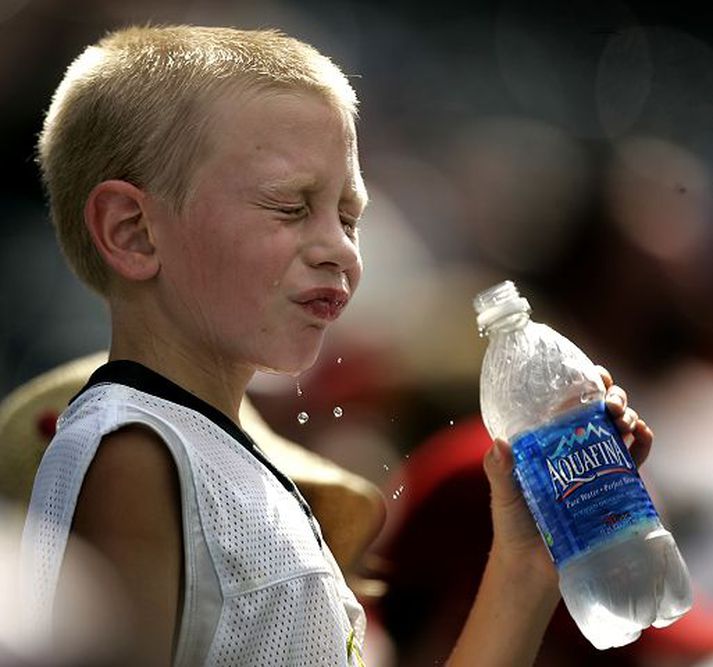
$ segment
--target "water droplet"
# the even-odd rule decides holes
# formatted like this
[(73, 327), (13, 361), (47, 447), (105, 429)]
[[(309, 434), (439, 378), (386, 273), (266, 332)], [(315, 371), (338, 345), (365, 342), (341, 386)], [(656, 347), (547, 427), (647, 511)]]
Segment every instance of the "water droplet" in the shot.
[(303, 395), (303, 391), (299, 383), (300, 382), (297, 382), (296, 387), (297, 396), (300, 397)]
[(337, 364), (341, 364), (343, 360), (342, 357), (338, 357), (336, 361)]
[(335, 418), (339, 418), (343, 415), (343, 411), (341, 407), (337, 406), (333, 409), (333, 413)]
[(309, 420), (309, 416), (308, 413), (304, 412), (300, 412), (297, 417), (298, 422), (302, 425), (304, 425)]
[(389, 471), (389, 466), (387, 464), (383, 464), (383, 468), (385, 471)]
[(449, 420), (449, 424), (450, 426), (454, 426), (454, 420)]
[(392, 499), (394, 500), (398, 499), (401, 495), (404, 489), (404, 485), (400, 485), (398, 489), (396, 489), (392, 495)]

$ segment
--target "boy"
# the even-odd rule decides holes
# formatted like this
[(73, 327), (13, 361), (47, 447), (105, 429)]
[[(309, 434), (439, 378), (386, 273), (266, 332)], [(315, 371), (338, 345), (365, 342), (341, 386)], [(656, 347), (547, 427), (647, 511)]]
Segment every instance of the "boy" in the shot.
[[(367, 199), (359, 168), (355, 131), (356, 97), (342, 72), (311, 47), (271, 31), (245, 32), (222, 28), (131, 28), (111, 34), (82, 54), (69, 69), (52, 102), (40, 140), (40, 159), (60, 242), (77, 274), (107, 299), (112, 319), (110, 358), (69, 406), (37, 475), (24, 539), (26, 561), (33, 585), (32, 606), (47, 624), (56, 590), (61, 589), (64, 548), (76, 535), (100, 551), (114, 567), (125, 592), (135, 640), (124, 665), (360, 665), (365, 615), (339, 572), (304, 499), (239, 427), (238, 409), (247, 384), (256, 368), (296, 375), (314, 363), (327, 325), (339, 316), (356, 288), (362, 270), (356, 226)], [(507, 448), (498, 443), (486, 463), (493, 490), (494, 545), (476, 605), (452, 658), (452, 664), (515, 665), (530, 662), (558, 597), (555, 574), (510, 477), (511, 462)], [(646, 448), (650, 439), (644, 424), (636, 426), (640, 446)]]

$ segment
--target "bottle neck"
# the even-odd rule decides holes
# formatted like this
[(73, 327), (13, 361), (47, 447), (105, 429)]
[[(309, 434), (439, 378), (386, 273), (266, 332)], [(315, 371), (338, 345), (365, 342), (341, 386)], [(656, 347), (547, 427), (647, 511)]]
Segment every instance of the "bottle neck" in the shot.
[(522, 329), (530, 322), (530, 315), (528, 311), (518, 311), (506, 314), (494, 320), (481, 329), (481, 335), (490, 337), (500, 333), (506, 333)]

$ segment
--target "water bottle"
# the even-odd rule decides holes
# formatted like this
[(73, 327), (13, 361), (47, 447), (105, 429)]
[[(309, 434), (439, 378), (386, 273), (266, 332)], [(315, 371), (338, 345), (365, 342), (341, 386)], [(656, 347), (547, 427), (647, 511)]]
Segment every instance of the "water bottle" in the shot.
[(693, 604), (689, 574), (672, 535), (664, 528), (618, 430), (604, 406), (605, 387), (595, 366), (578, 347), (548, 326), (530, 320), (530, 306), (510, 280), (480, 293), (474, 300), (479, 331), (490, 339), (481, 370), (480, 395), (482, 417), (491, 437), (505, 439), (511, 444), (515, 465), (514, 473), (543, 539), (558, 570), (560, 588), (565, 604), (583, 634), (598, 650), (621, 646), (636, 640), (647, 626), (665, 627), (684, 615)]

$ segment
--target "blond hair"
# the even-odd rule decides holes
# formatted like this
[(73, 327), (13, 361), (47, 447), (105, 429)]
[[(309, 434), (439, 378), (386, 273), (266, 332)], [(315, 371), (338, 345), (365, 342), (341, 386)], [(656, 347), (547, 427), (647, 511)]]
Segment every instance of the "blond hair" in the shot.
[(71, 64), (53, 97), (38, 144), (38, 159), (49, 198), (53, 223), (63, 251), (76, 274), (98, 293), (107, 295), (110, 272), (97, 250), (84, 223), (84, 207), (91, 190), (104, 180), (122, 179), (165, 198), (179, 214), (189, 193), (192, 174), (204, 150), (214, 102), (230, 91), (284, 88), (314, 91), (353, 119), (358, 101), (350, 83), (337, 66), (311, 46), (273, 30), (245, 31), (228, 28), (185, 26), (133, 27), (113, 32), (89, 47)]

